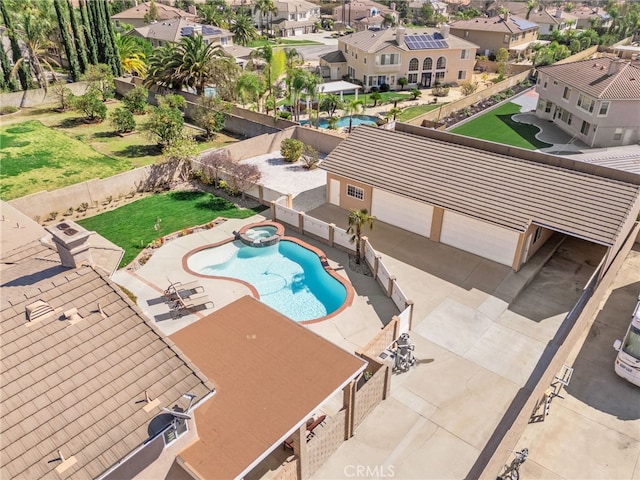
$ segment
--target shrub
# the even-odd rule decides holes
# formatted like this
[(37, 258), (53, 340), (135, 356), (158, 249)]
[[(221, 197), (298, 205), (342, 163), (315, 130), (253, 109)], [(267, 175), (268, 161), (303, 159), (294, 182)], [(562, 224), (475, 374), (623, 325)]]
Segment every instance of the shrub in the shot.
[(234, 196), (238, 195), (239, 193), (236, 189), (225, 180), (221, 179), (218, 184), (218, 187), (228, 194)]
[(303, 151), (304, 145), (300, 140), (288, 138), (289, 139), (284, 139), (281, 143), (280, 152), (286, 162), (293, 163), (297, 161), (300, 157)]
[(435, 87), (434, 87), (432, 92), (433, 96), (438, 97), (444, 97), (448, 96), (450, 90), (450, 86), (437, 86)]
[(14, 106), (8, 105), (6, 106), (4, 106), (0, 107), (0, 115), (5, 115), (17, 112), (18, 110), (18, 108)]
[(58, 100), (58, 111), (64, 111), (68, 110), (71, 106), (71, 102), (74, 96), (70, 89), (66, 85), (63, 81), (57, 81), (51, 86), (55, 96)]
[(144, 114), (147, 106), (148, 91), (145, 87), (141, 86), (137, 86), (133, 89), (126, 93), (122, 100), (123, 103), (127, 110), (136, 115)]
[(415, 100), (419, 97), (421, 96), (422, 92), (417, 88), (413, 88), (410, 93), (411, 93), (412, 99)]
[(311, 146), (304, 144), (303, 151), (301, 156), (301, 160), (305, 169), (311, 170), (317, 168), (319, 161), (319, 154), (317, 150)]
[(91, 87), (88, 92), (83, 95), (74, 97), (72, 103), (74, 109), (84, 114), (85, 118), (89, 121), (93, 121), (102, 122), (107, 116), (107, 109), (101, 99), (101, 95), (99, 91)]
[(473, 93), (477, 90), (478, 86), (478, 84), (470, 81), (465, 81), (460, 83), (460, 87), (462, 92), (465, 96), (469, 95)]
[(116, 132), (121, 133), (125, 133), (134, 131), (136, 127), (136, 123), (132, 112), (126, 108), (118, 107), (111, 113), (110, 117), (110, 121)]
[(390, 89), (390, 85), (388, 83), (384, 83), (382, 84), (381, 84), (379, 88), (380, 88), (380, 92), (388, 92)]

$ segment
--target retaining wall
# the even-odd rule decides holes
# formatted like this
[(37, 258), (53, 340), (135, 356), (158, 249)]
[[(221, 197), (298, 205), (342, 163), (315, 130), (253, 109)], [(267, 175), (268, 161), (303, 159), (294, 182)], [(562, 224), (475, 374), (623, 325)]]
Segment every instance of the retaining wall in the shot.
[[(0, 106), (14, 106), (20, 108), (24, 108), (46, 106), (51, 106), (59, 104), (59, 99), (55, 94), (51, 84), (45, 93), (45, 89), (34, 89), (23, 91), (4, 93), (0, 94)], [(68, 83), (66, 85), (74, 95), (81, 95), (87, 92), (89, 82), (81, 81), (82, 82)]]

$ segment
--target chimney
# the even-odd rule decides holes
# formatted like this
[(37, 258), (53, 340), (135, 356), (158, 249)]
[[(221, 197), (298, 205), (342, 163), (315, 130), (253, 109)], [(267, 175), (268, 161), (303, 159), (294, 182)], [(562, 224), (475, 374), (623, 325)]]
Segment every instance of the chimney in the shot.
[(555, 18), (559, 18), (558, 19), (562, 18), (562, 9), (558, 7), (556, 10), (555, 14)]
[(510, 13), (507, 11), (503, 14), (504, 22), (507, 22), (508, 21), (510, 17)]
[(90, 247), (88, 240), (91, 233), (73, 221), (64, 221), (45, 228), (52, 236), (63, 266), (71, 268), (77, 268), (84, 263), (93, 263), (90, 252)]
[(189, 14), (197, 15), (197, 9), (195, 5), (189, 5), (187, 10)]
[(607, 74), (609, 76), (617, 74), (623, 67), (626, 63), (624, 60), (617, 59), (613, 60), (612, 60), (609, 66)]
[(450, 26), (446, 24), (445, 24), (441, 26), (440, 30), (441, 36), (442, 34), (443, 39), (447, 39), (449, 37), (450, 31)]
[(396, 9), (396, 3), (394, 2), (392, 2), (389, 4), (389, 8), (393, 11), (397, 10)]
[(404, 27), (400, 26), (398, 26), (396, 30), (396, 41), (398, 45), (398, 46), (402, 46), (404, 43), (405, 31), (406, 31)]

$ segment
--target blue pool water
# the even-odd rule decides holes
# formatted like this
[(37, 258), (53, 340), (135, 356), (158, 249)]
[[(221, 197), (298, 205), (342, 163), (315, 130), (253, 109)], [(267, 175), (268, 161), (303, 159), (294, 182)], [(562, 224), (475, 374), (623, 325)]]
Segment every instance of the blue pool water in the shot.
[(253, 285), (260, 295), (261, 301), (296, 321), (312, 320), (331, 314), (343, 304), (346, 298), (346, 287), (325, 271), (317, 254), (294, 242), (282, 240), (273, 246), (257, 248), (245, 245), (237, 241), (195, 253), (188, 260), (189, 267), (196, 272), (206, 275), (229, 277), (245, 281)]
[[(377, 125), (377, 120), (379, 120), (379, 117), (368, 115), (353, 115), (352, 126), (356, 126), (362, 124), (373, 125)], [(349, 127), (349, 117), (345, 116), (338, 119), (336, 126), (338, 128)], [(319, 128), (325, 129), (329, 127), (328, 119), (321, 118), (319, 122)], [(300, 123), (304, 125), (308, 124), (308, 121), (301, 121)]]

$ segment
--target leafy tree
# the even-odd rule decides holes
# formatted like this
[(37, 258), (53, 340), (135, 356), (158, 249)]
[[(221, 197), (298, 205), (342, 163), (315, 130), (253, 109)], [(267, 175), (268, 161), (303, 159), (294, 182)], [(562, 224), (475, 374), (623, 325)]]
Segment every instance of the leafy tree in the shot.
[(158, 17), (158, 11), (157, 6), (155, 2), (155, 0), (150, 0), (149, 6), (149, 10), (144, 16), (144, 22), (145, 24), (149, 24), (155, 21), (157, 21)]
[(221, 172), (229, 168), (232, 162), (227, 151), (225, 150), (217, 150), (204, 154), (200, 160), (205, 174), (213, 178), (214, 186), (218, 186), (219, 176)]
[(184, 98), (178, 95), (167, 95), (158, 97), (158, 106), (151, 109), (151, 114), (148, 122), (145, 128), (149, 137), (157, 141), (158, 145), (163, 148), (176, 142), (182, 137), (184, 122), (183, 114), (180, 108), (184, 108), (186, 104)]
[(406, 77), (399, 77), (397, 81), (398, 85), (400, 85), (402, 91), (404, 88), (408, 83), (408, 81)]
[(121, 68), (123, 72), (130, 74), (137, 74), (143, 77), (145, 76), (147, 71), (146, 58), (145, 54), (140, 44), (136, 41), (135, 37), (119, 34), (121, 33), (116, 33), (115, 38), (118, 49)]
[(386, 13), (383, 18), (383, 24), (382, 22), (383, 27), (388, 28), (386, 27), (392, 26), (392, 27), (396, 25), (396, 18), (390, 13)]
[(111, 124), (114, 128), (116, 132), (121, 133), (126, 133), (134, 131), (136, 127), (136, 123), (132, 113), (127, 109), (122, 107), (118, 107), (111, 113), (110, 118)]
[(317, 150), (310, 145), (304, 144), (303, 150), (301, 156), (301, 160), (304, 168), (310, 170), (317, 168), (319, 161), (319, 154)]
[(304, 146), (303, 142), (299, 140), (291, 138), (287, 138), (282, 141), (280, 147), (280, 152), (283, 158), (286, 162), (293, 163), (297, 162), (302, 154)]
[(148, 91), (145, 87), (141, 86), (137, 86), (125, 94), (122, 101), (126, 109), (130, 111), (133, 115), (139, 115), (144, 114), (147, 107), (148, 101)]
[(110, 16), (114, 15), (121, 12), (133, 7), (134, 5), (134, 0), (112, 0), (109, 5), (110, 5)]
[(331, 124), (331, 118), (333, 118), (337, 109), (343, 108), (343, 103), (340, 98), (337, 94), (328, 94), (321, 99), (320, 106), (321, 110), (325, 111), (330, 117), (329, 121)]
[(15, 78), (11, 74), (12, 67), (10, 61), (4, 48), (0, 48), (0, 64), (2, 71), (1, 84), (2, 88), (13, 92), (19, 90), (19, 86)]
[(71, 106), (72, 100), (74, 96), (70, 89), (67, 87), (65, 82), (61, 81), (58, 81), (52, 84), (52, 89), (54, 93), (58, 100), (59, 104), (58, 110), (61, 112), (68, 110)]
[(411, 93), (412, 99), (415, 100), (422, 95), (422, 92), (417, 88), (413, 88), (410, 93)]
[(115, 76), (121, 76), (123, 72), (122, 70), (116, 37), (116, 33), (114, 25), (111, 21), (109, 14), (108, 1), (106, 0), (102, 0), (101, 5), (101, 12), (104, 18), (105, 26), (108, 36), (107, 40), (108, 44), (110, 59), (109, 63)]
[(231, 182), (232, 188), (236, 191), (241, 192), (243, 200), (245, 197), (245, 192), (258, 182), (261, 177), (261, 173), (258, 167), (254, 164), (242, 163), (234, 163), (236, 162), (230, 164), (229, 172), (231, 177)]
[(107, 116), (107, 110), (106, 106), (102, 101), (100, 92), (94, 88), (90, 88), (88, 92), (83, 95), (74, 97), (72, 101), (72, 105), (74, 109), (84, 114), (86, 119), (91, 122), (102, 122)]
[(72, 5), (71, 0), (67, 0), (67, 6), (69, 14), (71, 28), (72, 30), (79, 66), (81, 73), (85, 72), (89, 64), (87, 54), (87, 50), (83, 38), (82, 31), (77, 19), (76, 12)]
[(233, 34), (233, 42), (238, 45), (246, 46), (258, 37), (257, 31), (250, 16), (243, 14), (237, 14), (231, 22), (230, 26), (230, 30)]
[(478, 86), (478, 83), (469, 81), (465, 81), (460, 83), (460, 87), (463, 94), (463, 95), (467, 96), (473, 93), (477, 90)]
[(164, 146), (162, 152), (168, 163), (174, 163), (180, 180), (185, 181), (189, 179), (192, 168), (192, 162), (197, 157), (198, 151), (197, 143), (192, 137), (181, 134), (169, 144)]
[(69, 65), (71, 77), (76, 82), (80, 76), (80, 68), (77, 55), (75, 50), (75, 46), (71, 41), (68, 29), (69, 22), (67, 18), (66, 11), (62, 11), (66, 4), (61, 1), (55, 1), (53, 2), (58, 22), (58, 26), (62, 36), (63, 44)]
[(99, 64), (97, 65), (90, 65), (86, 72), (82, 77), (83, 80), (88, 81), (93, 88), (100, 92), (103, 102), (113, 98), (115, 93), (115, 88), (114, 77), (110, 67), (105, 64)]
[(199, 100), (198, 104), (193, 115), (196, 125), (204, 129), (208, 138), (215, 138), (216, 134), (224, 129), (226, 118), (224, 111), (230, 111), (230, 107), (225, 104), (219, 97), (203, 96)]
[(359, 210), (351, 210), (348, 219), (348, 225), (347, 233), (352, 235), (350, 239), (350, 243), (355, 243), (356, 247), (356, 263), (360, 265), (361, 259), (361, 248), (360, 248), (362, 236), (362, 229), (367, 227), (372, 231), (375, 219), (376, 218), (368, 214), (368, 209), (361, 209)]
[(253, 103), (258, 104), (260, 98), (266, 90), (265, 83), (260, 75), (255, 72), (245, 71), (239, 77), (236, 84), (236, 94), (242, 105), (244, 106), (248, 103)]

